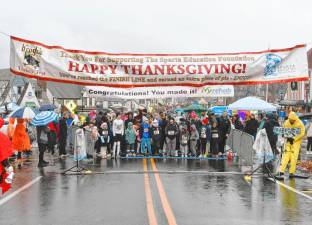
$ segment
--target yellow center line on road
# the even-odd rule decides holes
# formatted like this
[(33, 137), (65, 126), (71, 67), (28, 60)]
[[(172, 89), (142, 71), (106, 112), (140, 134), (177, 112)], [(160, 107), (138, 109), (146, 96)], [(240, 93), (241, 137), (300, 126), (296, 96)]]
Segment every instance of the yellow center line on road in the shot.
[(157, 221), (153, 204), (152, 194), (151, 192), (149, 175), (147, 172), (147, 160), (145, 159), (143, 159), (143, 168), (145, 173), (144, 174), (144, 182), (146, 198), (147, 211), (148, 215), (149, 225), (156, 225), (158, 224)]
[(169, 225), (177, 225), (175, 216), (174, 215), (169, 202), (160, 177), (160, 175), (156, 172), (158, 172), (155, 162), (153, 158), (151, 158), (151, 164), (152, 170), (157, 173), (155, 173), (154, 174), (157, 186), (158, 191), (160, 196), (161, 202)]

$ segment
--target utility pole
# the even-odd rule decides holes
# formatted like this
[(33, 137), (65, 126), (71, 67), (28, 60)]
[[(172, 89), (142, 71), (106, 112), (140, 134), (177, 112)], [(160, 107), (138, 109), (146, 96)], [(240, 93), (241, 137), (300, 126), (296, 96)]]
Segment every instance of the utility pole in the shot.
[(266, 93), (265, 98), (267, 102), (268, 100), (268, 84), (266, 84)]

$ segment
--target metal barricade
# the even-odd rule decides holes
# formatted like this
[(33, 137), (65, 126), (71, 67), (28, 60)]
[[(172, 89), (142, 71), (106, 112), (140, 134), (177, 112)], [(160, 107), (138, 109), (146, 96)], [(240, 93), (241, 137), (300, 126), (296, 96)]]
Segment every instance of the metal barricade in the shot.
[(85, 140), (86, 146), (87, 156), (92, 156), (93, 160), (93, 164), (95, 164), (96, 157), (95, 144), (96, 140), (93, 138), (92, 137), (92, 132), (89, 130), (85, 129), (84, 132), (85, 136)]
[(236, 129), (232, 129), (227, 140), (227, 144), (232, 151), (237, 155), (239, 160), (238, 161), (239, 165), (241, 168), (246, 167), (248, 167), (252, 169), (253, 163), (253, 148), (252, 148), (254, 141), (254, 137), (242, 131)]
[(76, 140), (75, 138), (75, 134), (78, 128), (78, 126), (72, 126), (68, 128), (67, 135), (67, 149), (69, 149), (71, 154), (75, 153), (74, 152), (75, 140)]
[[(92, 138), (91, 130), (87, 129), (84, 129), (85, 140), (85, 144), (86, 148), (87, 156), (89, 158), (91, 157), (93, 161), (93, 165), (95, 164), (96, 156), (96, 152), (94, 148), (96, 140)], [(76, 132), (79, 127), (77, 126), (72, 126), (68, 128), (68, 148), (70, 149), (70, 153), (73, 154), (74, 154), (74, 148), (76, 144), (75, 142), (76, 140), (75, 135), (76, 137)]]

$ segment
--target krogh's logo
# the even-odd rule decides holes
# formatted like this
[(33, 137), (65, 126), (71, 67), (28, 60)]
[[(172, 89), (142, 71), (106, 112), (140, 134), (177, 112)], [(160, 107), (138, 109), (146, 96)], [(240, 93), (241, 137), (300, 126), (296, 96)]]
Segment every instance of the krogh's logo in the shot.
[(26, 66), (30, 66), (35, 69), (38, 69), (40, 66), (41, 58), (42, 54), (42, 50), (40, 47), (32, 45), (24, 44), (22, 46), (22, 51), (24, 54), (24, 59), (23, 64)]
[(271, 53), (266, 55), (266, 65), (264, 71), (264, 75), (266, 76), (273, 75), (275, 72), (278, 65), (282, 62), (282, 58), (279, 56), (275, 54), (274, 54)]

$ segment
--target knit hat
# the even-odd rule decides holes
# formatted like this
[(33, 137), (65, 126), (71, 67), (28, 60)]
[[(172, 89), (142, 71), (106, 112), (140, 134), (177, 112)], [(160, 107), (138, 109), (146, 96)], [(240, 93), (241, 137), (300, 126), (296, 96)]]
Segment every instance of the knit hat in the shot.
[(207, 125), (208, 123), (208, 118), (204, 118), (202, 121), (202, 123), (203, 125)]

